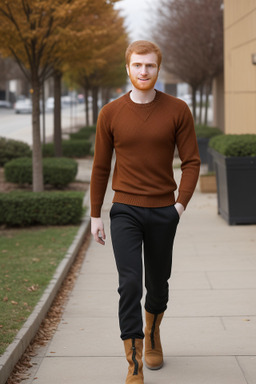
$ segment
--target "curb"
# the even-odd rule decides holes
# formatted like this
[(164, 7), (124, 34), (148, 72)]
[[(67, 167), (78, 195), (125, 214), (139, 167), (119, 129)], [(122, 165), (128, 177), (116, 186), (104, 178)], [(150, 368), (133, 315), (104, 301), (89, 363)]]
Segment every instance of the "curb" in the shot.
[[(89, 228), (90, 222), (89, 209), (88, 209), (82, 220), (82, 222), (76, 235), (64, 258), (60, 263), (53, 277), (48, 286), (45, 290), (40, 300), (27, 320), (16, 336), (14, 340), (7, 348), (4, 354), (0, 358), (0, 384), (5, 384), (13, 370), (16, 364), (20, 359), (30, 343), (35, 336), (53, 301), (72, 264), (82, 244), (85, 235)], [(89, 207), (89, 188), (83, 200), (83, 205)]]

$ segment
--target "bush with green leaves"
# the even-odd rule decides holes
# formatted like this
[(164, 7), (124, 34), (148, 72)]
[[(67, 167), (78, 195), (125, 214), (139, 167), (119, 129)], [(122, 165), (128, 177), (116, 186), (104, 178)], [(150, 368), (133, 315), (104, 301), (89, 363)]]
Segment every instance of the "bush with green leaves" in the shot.
[(21, 141), (18, 141), (1, 137), (0, 138), (0, 166), (4, 166), (4, 164), (13, 159), (21, 157), (30, 157), (32, 156), (32, 152), (28, 144), (25, 143)]
[(95, 135), (96, 130), (96, 126), (94, 125), (95, 126), (90, 126), (81, 128), (78, 132), (72, 133), (70, 133), (70, 139), (81, 140), (86, 140), (90, 139), (90, 138), (94, 133)]
[[(54, 186), (58, 188), (62, 188), (70, 183), (75, 179), (78, 169), (78, 165), (76, 161), (72, 159), (64, 158), (44, 158), (43, 161), (43, 178), (44, 184), (49, 184)], [(32, 184), (32, 159), (28, 158), (18, 158), (20, 159), (15, 159), (5, 164), (4, 170), (5, 172), (5, 179), (9, 182), (20, 184)]]
[(8, 193), (0, 193), (0, 225), (13, 226), (44, 225), (60, 225), (77, 224), (81, 219), (83, 212), (83, 192), (58, 191), (37, 193), (31, 192), (22, 192), (15, 191)]
[[(64, 157), (73, 158), (82, 158), (86, 156), (90, 153), (92, 143), (88, 140), (76, 139), (77, 140), (72, 139), (70, 140), (66, 140), (62, 141), (62, 152)], [(54, 157), (55, 155), (54, 148), (54, 144), (52, 143), (47, 143), (42, 146), (43, 157)]]
[(217, 136), (211, 139), (209, 143), (209, 147), (224, 155), (228, 157), (237, 157), (256, 156), (256, 134), (229, 134), (225, 135)]
[(223, 133), (220, 129), (216, 127), (212, 127), (204, 125), (196, 125), (195, 128), (195, 130), (197, 138), (211, 138), (216, 136), (219, 135), (223, 134)]

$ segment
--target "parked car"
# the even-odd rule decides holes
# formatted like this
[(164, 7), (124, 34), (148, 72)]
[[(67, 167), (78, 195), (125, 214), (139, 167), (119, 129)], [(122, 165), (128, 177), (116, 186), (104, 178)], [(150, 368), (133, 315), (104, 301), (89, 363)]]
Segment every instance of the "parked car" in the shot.
[(14, 110), (16, 114), (27, 113), (32, 113), (32, 101), (30, 99), (26, 98), (27, 99), (22, 99), (17, 101), (14, 106)]
[(10, 102), (9, 101), (1, 100), (0, 101), (0, 108), (9, 108), (7, 109), (12, 108), (12, 106)]
[(68, 96), (62, 96), (61, 99), (61, 104), (63, 107), (77, 104), (78, 102), (77, 98), (75, 96), (71, 96), (67, 95)]
[(47, 98), (45, 105), (46, 112), (47, 111), (53, 111), (54, 109), (55, 102), (54, 101), (54, 97), (51, 97)]

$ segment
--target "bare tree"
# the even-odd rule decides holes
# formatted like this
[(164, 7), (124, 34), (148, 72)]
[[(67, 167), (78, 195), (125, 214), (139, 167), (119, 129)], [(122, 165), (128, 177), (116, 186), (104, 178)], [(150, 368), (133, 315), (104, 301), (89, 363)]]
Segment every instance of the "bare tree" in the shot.
[[(214, 77), (223, 71), (223, 13), (222, 6), (223, 0), (160, 0), (157, 12), (157, 22), (153, 38), (159, 45), (163, 51), (164, 57), (163, 65), (166, 70), (174, 74), (191, 86), (193, 103), (193, 115), (196, 121), (196, 91), (201, 91), (205, 90), (206, 96), (206, 106), (208, 105), (208, 98)], [(205, 120), (205, 125), (207, 122), (207, 107), (206, 109)]]

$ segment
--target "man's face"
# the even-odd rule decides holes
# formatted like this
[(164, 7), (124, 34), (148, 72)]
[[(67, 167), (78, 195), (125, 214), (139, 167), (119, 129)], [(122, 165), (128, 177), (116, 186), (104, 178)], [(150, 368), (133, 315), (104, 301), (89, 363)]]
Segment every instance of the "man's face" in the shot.
[(139, 90), (143, 91), (147, 91), (153, 89), (158, 77), (158, 72), (159, 72), (157, 56), (155, 53), (151, 53), (143, 55), (138, 55), (140, 54), (133, 53), (131, 56), (129, 65), (126, 65), (127, 72), (134, 87)]

